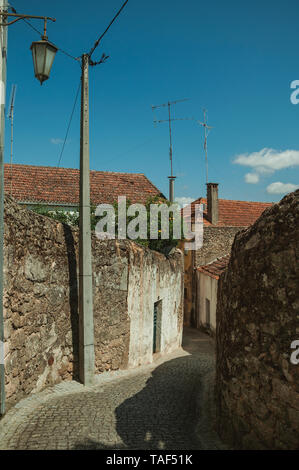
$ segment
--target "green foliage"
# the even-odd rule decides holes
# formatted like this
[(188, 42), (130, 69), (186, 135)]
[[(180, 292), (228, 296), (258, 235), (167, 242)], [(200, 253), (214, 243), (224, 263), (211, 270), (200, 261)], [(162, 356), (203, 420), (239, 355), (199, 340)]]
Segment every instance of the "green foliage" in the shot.
[[(165, 253), (169, 252), (173, 248), (177, 246), (179, 239), (173, 238), (173, 216), (171, 212), (169, 214), (169, 235), (168, 239), (162, 239), (162, 232), (161, 213), (159, 214), (158, 221), (158, 239), (154, 240), (150, 238), (150, 230), (151, 226), (150, 213), (150, 208), (151, 204), (159, 205), (164, 204), (169, 207), (171, 205), (170, 201), (165, 200), (158, 196), (148, 198), (145, 205), (147, 217), (147, 238), (136, 238), (135, 242), (141, 245), (160, 252)], [(34, 207), (32, 210), (37, 213), (51, 218), (65, 224), (72, 226), (79, 226), (79, 210), (77, 209), (71, 212), (68, 212), (61, 209), (50, 209), (42, 205)], [(91, 230), (94, 231), (97, 223), (105, 214), (101, 217), (95, 216), (96, 206), (92, 204), (90, 209), (91, 221)], [(113, 205), (115, 213), (115, 236), (118, 237), (118, 203), (114, 201)], [(130, 216), (126, 215), (126, 220), (127, 228), (131, 221), (135, 219), (139, 212)], [(126, 200), (127, 215), (128, 208), (131, 204), (130, 200)], [(183, 234), (183, 225), (181, 221), (181, 234)], [(139, 229), (138, 224), (135, 230)]]
[[(58, 221), (65, 224), (72, 226), (79, 226), (79, 208), (77, 208), (72, 211), (65, 211), (61, 209), (50, 209), (42, 205), (38, 205), (31, 209), (31, 210), (38, 214), (43, 215)], [(91, 230), (95, 230), (96, 222), (97, 224), (98, 219), (95, 215), (96, 206), (92, 204), (90, 209), (91, 219)]]
[[(171, 212), (169, 214), (169, 239), (162, 239), (161, 213), (159, 214), (158, 223), (158, 240), (150, 239), (150, 230), (151, 226), (150, 213), (150, 206), (154, 204), (159, 206), (163, 204), (169, 207), (172, 203), (170, 201), (163, 199), (159, 196), (158, 196), (148, 198), (148, 199), (145, 205), (147, 216), (147, 238), (138, 238), (134, 241), (139, 244), (146, 247), (159, 252), (166, 253), (178, 245), (180, 239), (182, 239), (183, 229), (183, 224), (181, 221), (181, 238), (177, 239), (173, 238), (173, 216)], [(116, 217), (115, 221), (116, 227), (116, 237), (118, 233), (118, 206), (117, 201), (113, 203), (114, 208)], [(130, 216), (127, 215), (127, 228), (131, 220), (135, 219), (136, 215)], [(127, 210), (131, 203), (128, 199), (126, 202)], [(136, 228), (138, 231), (138, 226)]]
[(65, 224), (73, 226), (79, 226), (79, 216), (78, 209), (75, 210), (71, 212), (65, 211), (61, 209), (50, 209), (45, 206), (41, 205), (36, 205), (38, 206), (34, 206), (31, 210), (36, 213), (43, 215), (58, 221)]

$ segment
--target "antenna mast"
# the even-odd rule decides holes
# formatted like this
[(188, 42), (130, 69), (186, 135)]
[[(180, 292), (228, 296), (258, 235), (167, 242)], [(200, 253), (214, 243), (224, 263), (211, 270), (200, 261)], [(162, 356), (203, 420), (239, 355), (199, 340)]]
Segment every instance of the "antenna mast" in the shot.
[(16, 91), (17, 87), (16, 85), (12, 85), (11, 97), (10, 102), (8, 119), (9, 118), (11, 122), (11, 148), (10, 167), (10, 195), (12, 195), (12, 172), (13, 150), (13, 142), (14, 136), (13, 132), (14, 128), (13, 129), (14, 123), (14, 110)]
[(172, 102), (168, 102), (160, 105), (152, 106), (152, 109), (154, 113), (154, 109), (162, 107), (168, 107), (168, 119), (166, 120), (155, 120), (154, 118), (154, 124), (168, 122), (169, 126), (169, 138), (170, 142), (169, 153), (170, 160), (171, 176), (167, 177), (169, 178), (169, 198), (170, 202), (174, 202), (174, 181), (176, 178), (173, 174), (173, 158), (172, 141), (172, 137), (171, 122), (173, 121), (194, 119), (192, 118), (171, 118), (171, 105), (173, 105), (179, 102), (187, 101), (189, 99), (184, 99), (180, 100), (177, 100)]
[(212, 127), (207, 125), (206, 115), (207, 111), (206, 109), (203, 110), (204, 114), (204, 121), (202, 122), (198, 121), (198, 124), (202, 126), (204, 129), (204, 147), (205, 155), (206, 173), (206, 183), (208, 183), (208, 165), (207, 146), (207, 139), (210, 129), (214, 128)]

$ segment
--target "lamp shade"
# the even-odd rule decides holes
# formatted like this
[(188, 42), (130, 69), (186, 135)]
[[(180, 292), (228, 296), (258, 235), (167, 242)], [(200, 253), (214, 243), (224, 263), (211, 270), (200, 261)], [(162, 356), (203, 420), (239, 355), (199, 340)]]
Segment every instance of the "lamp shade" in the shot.
[(49, 78), (51, 69), (56, 53), (59, 49), (57, 47), (50, 43), (45, 39), (44, 40), (33, 42), (31, 47), (33, 58), (35, 76), (39, 80), (41, 84)]

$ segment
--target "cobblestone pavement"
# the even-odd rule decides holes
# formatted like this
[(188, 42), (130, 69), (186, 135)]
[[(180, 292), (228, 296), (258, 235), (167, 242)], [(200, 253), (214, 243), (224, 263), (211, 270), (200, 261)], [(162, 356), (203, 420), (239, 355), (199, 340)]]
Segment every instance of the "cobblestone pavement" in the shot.
[(92, 387), (84, 387), (76, 382), (65, 382), (33, 395), (21, 401), (3, 417), (0, 423), (0, 449), (168, 449), (184, 450), (201, 449), (221, 449), (225, 447), (219, 440), (213, 429), (214, 416), (213, 387), (215, 361), (213, 341), (206, 335), (195, 330), (185, 329), (183, 348), (169, 355), (156, 359), (154, 363), (131, 370), (100, 374)]

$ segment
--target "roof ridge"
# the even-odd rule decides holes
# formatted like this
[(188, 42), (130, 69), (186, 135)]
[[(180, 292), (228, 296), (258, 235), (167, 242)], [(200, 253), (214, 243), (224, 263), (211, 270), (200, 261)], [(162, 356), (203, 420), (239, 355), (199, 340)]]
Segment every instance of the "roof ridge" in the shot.
[(256, 201), (239, 200), (233, 199), (235, 200), (229, 199), (219, 199), (219, 201), (223, 201), (236, 202), (253, 203), (254, 204), (270, 204), (272, 205), (276, 203), (272, 202)]
[(199, 267), (205, 267), (210, 265), (211, 264), (215, 263), (216, 261), (220, 261), (224, 259), (225, 258), (230, 257), (230, 256), (229, 252), (228, 254), (218, 257), (206, 264)]
[[(79, 168), (63, 167), (52, 166), (36, 165), (27, 164), (13, 163), (12, 166), (14, 167), (17, 166), (21, 167), (38, 168), (50, 169), (61, 170), (72, 170), (79, 171)], [(102, 170), (96, 170), (90, 169), (91, 172), (104, 173), (116, 174), (121, 175), (141, 175), (145, 176), (148, 180), (144, 173), (117, 172)], [(4, 163), (4, 165), (6, 165), (10, 167), (11, 165), (10, 163)]]
[[(219, 198), (218, 201), (238, 202), (245, 203), (262, 204), (267, 204), (272, 205), (276, 203), (274, 202), (256, 201), (249, 201), (245, 200), (231, 199)], [(201, 199), (207, 200), (207, 197), (202, 196), (189, 203), (190, 204), (188, 205), (193, 204)]]
[(144, 174), (143, 175), (145, 178), (154, 188), (155, 189), (166, 199), (162, 192), (156, 187), (148, 177)]

